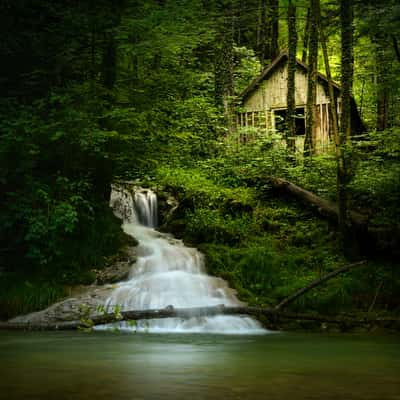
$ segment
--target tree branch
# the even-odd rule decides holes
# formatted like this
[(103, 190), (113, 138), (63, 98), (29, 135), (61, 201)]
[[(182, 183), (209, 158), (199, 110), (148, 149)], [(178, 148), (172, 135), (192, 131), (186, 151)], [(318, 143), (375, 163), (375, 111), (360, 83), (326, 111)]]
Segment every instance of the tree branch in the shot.
[(349, 270), (359, 266), (365, 265), (368, 262), (364, 261), (361, 261), (346, 265), (319, 278), (313, 281), (304, 287), (300, 289), (290, 296), (281, 301), (275, 308), (277, 310), (281, 309), (294, 301), (299, 297), (315, 287), (328, 280), (342, 273), (349, 271)]

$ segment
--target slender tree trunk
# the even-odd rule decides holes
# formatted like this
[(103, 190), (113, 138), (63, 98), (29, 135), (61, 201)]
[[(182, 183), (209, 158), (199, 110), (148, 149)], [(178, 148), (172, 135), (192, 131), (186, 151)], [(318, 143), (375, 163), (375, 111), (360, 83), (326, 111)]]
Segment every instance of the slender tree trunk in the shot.
[(262, 67), (270, 63), (279, 53), (278, 41), (279, 35), (279, 0), (260, 0), (259, 6), (260, 10), (259, 19), (259, 23), (257, 41), (257, 50)]
[(388, 58), (384, 38), (376, 38), (376, 45), (377, 47), (376, 52), (377, 96), (377, 114), (376, 127), (378, 131), (386, 130), (389, 126), (389, 95), (391, 90), (390, 85), (388, 81), (388, 70), (387, 63), (391, 63)]
[(91, 24), (90, 45), (91, 58), (90, 63), (90, 78), (93, 82), (94, 81), (96, 74), (96, 31), (95, 22), (91, 20)]
[(289, 0), (288, 13), (288, 39), (289, 43), (288, 66), (287, 93), (287, 135), (286, 140), (288, 151), (294, 154), (295, 150), (296, 126), (295, 114), (296, 116), (295, 91), (295, 82), (296, 60), (297, 40), (296, 17), (296, 9), (291, 0)]
[(269, 56), (270, 51), (269, 48), (269, 44), (267, 38), (267, 34), (270, 30), (269, 19), (267, 20), (267, 0), (260, 0), (260, 16), (259, 20), (258, 41), (257, 45), (258, 47), (259, 57), (261, 65), (261, 69), (263, 69), (265, 65), (266, 60)]
[(330, 102), (331, 129), (334, 137), (337, 168), (337, 194), (338, 216), (338, 223), (341, 231), (345, 232), (346, 228), (341, 226), (346, 223), (347, 205), (347, 201), (345, 179), (347, 175), (346, 170), (346, 166), (342, 144), (338, 126), (337, 107), (330, 67), (327, 49), (326, 40), (321, 22), (320, 11), (320, 6), (318, 3), (318, 14), (317, 18), (318, 22), (321, 43), (323, 54), (326, 73), (328, 80), (328, 87)]
[(340, 132), (343, 142), (349, 141), (351, 137), (351, 104), (354, 66), (353, 43), (353, 0), (341, 0), (341, 73), (342, 105)]
[(359, 103), (359, 114), (362, 121), (363, 119), (363, 111), (364, 95), (365, 83), (365, 79), (363, 76), (361, 91)]
[(271, 10), (271, 36), (270, 55), (272, 61), (274, 59), (278, 56), (279, 52), (279, 47), (278, 43), (279, 37), (279, 0), (270, 0)]
[(103, 83), (106, 88), (111, 90), (114, 86), (117, 76), (117, 46), (115, 38), (116, 32), (115, 28), (120, 24), (121, 20), (122, 6), (122, 2), (118, 1), (114, 1), (110, 7), (110, 11), (112, 14), (110, 17), (110, 21), (112, 24), (112, 28), (105, 32), (105, 42), (102, 55), (102, 79)]
[[(244, 17), (246, 12), (245, 7), (245, 3), (243, 0), (239, 0), (238, 2), (236, 16), (237, 20), (239, 21)], [(235, 41), (239, 47), (241, 46), (242, 42), (242, 27), (240, 23), (236, 25), (235, 34)], [(258, 36), (257, 39), (258, 41)]]
[(378, 131), (382, 131), (388, 128), (389, 124), (388, 122), (389, 120), (389, 111), (388, 113), (389, 105), (389, 98), (387, 90), (383, 89), (384, 88), (379, 87), (377, 93), (377, 129)]
[(229, 7), (225, 7), (225, 15), (217, 41), (215, 45), (215, 71), (214, 75), (215, 81), (215, 100), (217, 105), (223, 109), (226, 124), (229, 131), (233, 129), (231, 108), (230, 104), (233, 93), (233, 46), (234, 28), (232, 18), (228, 18), (232, 15), (232, 1), (229, 2)]
[(347, 213), (348, 207), (347, 205), (348, 201), (347, 186), (349, 178), (348, 166), (351, 159), (350, 149), (351, 129), (351, 107), (354, 59), (353, 54), (353, 0), (341, 0), (340, 6), (341, 22), (341, 97), (342, 103), (339, 135), (341, 151), (343, 155), (343, 166), (338, 168), (337, 185), (338, 183), (339, 226), (343, 246), (345, 251), (349, 250), (349, 245), (354, 241), (349, 239), (348, 217)]
[(304, 30), (303, 41), (302, 61), (304, 63), (308, 62), (307, 61), (307, 52), (309, 39), (310, 21), (310, 8), (308, 8), (307, 11), (306, 22)]
[(314, 153), (315, 149), (315, 136), (316, 114), (316, 99), (318, 55), (318, 40), (317, 21), (318, 5), (317, 0), (310, 0), (310, 30), (309, 45), (308, 68), (307, 102), (306, 107), (306, 127), (305, 132), (304, 155), (306, 156)]
[(400, 50), (399, 45), (397, 39), (393, 34), (392, 36), (392, 40), (393, 46), (396, 56), (398, 62), (400, 62)]
[(117, 55), (116, 46), (114, 38), (113, 33), (110, 33), (106, 39), (106, 43), (102, 58), (103, 58), (102, 63), (102, 78), (104, 86), (109, 89), (112, 89), (115, 83), (116, 77), (116, 71)]

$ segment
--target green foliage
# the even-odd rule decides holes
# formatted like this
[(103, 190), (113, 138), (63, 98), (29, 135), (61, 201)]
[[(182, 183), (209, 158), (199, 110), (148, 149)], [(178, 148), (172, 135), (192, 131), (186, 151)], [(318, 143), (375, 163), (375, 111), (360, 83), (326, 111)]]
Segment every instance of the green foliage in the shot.
[[(224, 185), (218, 184), (216, 172), (212, 167), (207, 171), (212, 162), (212, 160), (206, 164), (198, 163), (203, 166), (201, 169), (195, 168), (178, 168), (160, 167), (157, 171), (157, 182), (178, 192), (183, 197), (191, 200), (193, 204), (200, 207), (203, 205), (227, 208), (234, 208), (236, 204), (246, 208), (255, 202), (255, 193), (252, 189), (243, 187), (239, 188), (234, 188)], [(208, 178), (209, 174), (212, 174), (212, 179)]]
[(254, 225), (251, 217), (246, 215), (235, 218), (228, 214), (223, 215), (218, 209), (196, 208), (193, 213), (189, 212), (185, 216), (189, 220), (185, 230), (185, 234), (197, 243), (212, 242), (228, 244), (233, 246), (244, 240), (249, 234), (251, 232)]
[(358, 161), (356, 172), (353, 180), (350, 185), (350, 188), (355, 204), (362, 204), (363, 210), (369, 214), (373, 223), (380, 224), (393, 224), (393, 222), (399, 220), (400, 212), (400, 191), (399, 187), (400, 175), (400, 129), (397, 127), (383, 131), (371, 133), (368, 141), (361, 141), (357, 143)]
[[(108, 210), (107, 200), (112, 169), (112, 162), (109, 150), (115, 137), (114, 132), (103, 129), (91, 116), (90, 111), (84, 109), (81, 102), (79, 108), (72, 105), (77, 99), (69, 95), (52, 95), (47, 100), (43, 99), (30, 107), (16, 108), (11, 116), (6, 107), (0, 109), (2, 118), (1, 127), (3, 134), (0, 139), (0, 180), (3, 193), (4, 206), (0, 213), (0, 219), (3, 229), (0, 235), (0, 241), (6, 251), (2, 253), (8, 268), (17, 265), (23, 266), (29, 264), (31, 269), (50, 265), (59, 270), (75, 263), (84, 264), (91, 262), (99, 264), (94, 258), (115, 249), (119, 239), (105, 233), (104, 239), (99, 238), (98, 229), (109, 224), (111, 228), (118, 226)], [(102, 250), (97, 247), (92, 248), (92, 255), (86, 253), (89, 246), (95, 244), (94, 240), (105, 246)], [(78, 241), (83, 250), (76, 252)]]
[(62, 285), (43, 278), (39, 279), (33, 277), (29, 280), (24, 277), (14, 273), (0, 275), (0, 320), (38, 310), (43, 309), (67, 295), (66, 289)]
[(257, 57), (255, 56), (254, 51), (246, 47), (234, 47), (234, 57), (237, 65), (236, 65), (234, 74), (236, 75), (234, 80), (236, 87), (235, 89), (236, 93), (241, 93), (251, 82), (259, 73), (261, 69), (261, 64)]
[[(247, 129), (249, 141), (245, 144), (239, 143), (238, 136), (229, 137), (221, 143), (216, 157), (199, 162), (195, 168), (159, 168), (157, 180), (177, 197), (185, 212), (178, 217), (184, 220), (180, 234), (189, 242), (199, 244), (206, 256), (209, 272), (226, 279), (238, 292), (241, 298), (251, 304), (273, 305), (315, 279), (347, 263), (341, 254), (332, 228), (299, 204), (286, 198), (280, 201), (263, 181), (263, 176), (274, 175), (282, 176), (328, 199), (336, 200), (336, 166), (334, 157), (329, 153), (288, 164), (285, 148), (280, 145), (280, 138), (272, 135), (263, 138), (258, 131)], [(331, 313), (358, 308), (365, 310), (374, 297), (379, 278), (371, 278), (371, 269), (339, 277), (301, 297), (292, 307), (298, 311), (313, 310), (325, 313)], [(378, 159), (395, 167), (390, 170), (382, 168), (386, 175), (375, 174), (379, 191), (368, 192), (367, 183), (373, 181), (365, 176), (365, 193), (369, 195), (368, 204), (390, 204), (390, 211), (397, 210), (389, 195), (386, 199), (377, 197), (378, 192), (389, 194), (389, 187), (394, 190), (392, 198), (396, 198), (396, 187), (390, 176), (396, 176), (396, 139), (380, 133), (381, 143), (375, 147), (374, 153), (364, 154), (355, 150), (356, 159), (353, 166), (352, 195), (352, 207), (356, 209), (365, 203), (359, 202), (362, 191), (362, 171), (368, 171), (367, 165), (376, 170)], [(388, 285), (388, 266), (380, 265), (372, 274), (379, 272)], [(371, 141), (358, 143), (358, 146), (371, 146)], [(380, 308), (387, 302), (380, 294)], [(234, 197), (235, 207), (227, 206)]]
[(241, 128), (236, 132), (228, 136), (225, 140), (221, 142), (220, 149), (217, 159), (204, 164), (204, 168), (218, 168), (216, 174), (223, 178), (226, 183), (230, 185), (242, 185), (248, 183), (250, 184), (262, 176), (273, 175), (281, 176), (287, 165), (286, 159), (287, 153), (281, 135), (273, 131), (268, 131), (251, 128)]

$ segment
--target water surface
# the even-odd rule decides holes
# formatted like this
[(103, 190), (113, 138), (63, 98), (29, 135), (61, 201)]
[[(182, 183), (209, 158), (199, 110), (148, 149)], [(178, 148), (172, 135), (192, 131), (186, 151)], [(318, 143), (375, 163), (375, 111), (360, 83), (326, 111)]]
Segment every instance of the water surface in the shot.
[(265, 399), (272, 400), (295, 399), (350, 399), (375, 400), (400, 399), (400, 355), (399, 336), (367, 336), (278, 333), (260, 336), (239, 336), (192, 334), (134, 334), (97, 332), (88, 334), (75, 332), (31, 333), (2, 333), (0, 335), (0, 399), (94, 399), (98, 400), (109, 399), (219, 399)]

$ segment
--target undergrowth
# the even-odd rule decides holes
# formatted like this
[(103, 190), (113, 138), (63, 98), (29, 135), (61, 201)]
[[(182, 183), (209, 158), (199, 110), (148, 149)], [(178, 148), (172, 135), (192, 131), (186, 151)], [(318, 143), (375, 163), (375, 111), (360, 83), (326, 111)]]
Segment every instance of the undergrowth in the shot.
[[(342, 253), (335, 227), (305, 206), (288, 197), (280, 198), (270, 188), (265, 178), (271, 175), (285, 178), (327, 199), (335, 200), (336, 188), (336, 169), (334, 157), (330, 154), (312, 157), (307, 160), (299, 160), (294, 164), (288, 163), (287, 156), (280, 146), (273, 145), (280, 139), (275, 137), (239, 146), (233, 139), (227, 139), (221, 151), (215, 158), (199, 162), (193, 167), (175, 168), (162, 167), (157, 171), (156, 183), (177, 198), (180, 204), (169, 227), (188, 243), (199, 246), (206, 256), (208, 273), (225, 278), (237, 291), (240, 298), (252, 305), (272, 306), (310, 282), (348, 263)], [(392, 310), (395, 305), (389, 292), (395, 297), (395, 293), (400, 291), (400, 275), (390, 263), (369, 262), (368, 266), (335, 278), (307, 293), (290, 306), (293, 310), (332, 313), (343, 311), (368, 311), (372, 304), (374, 309)], [(351, 189), (351, 206), (358, 210), (365, 206), (378, 208), (379, 198), (384, 193), (391, 193), (389, 201), (398, 197), (391, 180), (397, 173), (393, 169), (385, 179), (386, 185), (381, 185), (374, 194), (367, 191), (366, 175), (368, 169), (361, 169), (363, 161), (373, 168), (374, 162), (361, 155), (353, 167), (354, 174)], [(383, 210), (376, 218), (382, 222), (387, 211)], [(396, 213), (396, 207), (392, 207), (390, 211)], [(364, 204), (358, 201), (364, 197)]]

